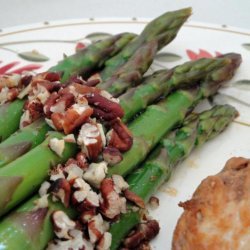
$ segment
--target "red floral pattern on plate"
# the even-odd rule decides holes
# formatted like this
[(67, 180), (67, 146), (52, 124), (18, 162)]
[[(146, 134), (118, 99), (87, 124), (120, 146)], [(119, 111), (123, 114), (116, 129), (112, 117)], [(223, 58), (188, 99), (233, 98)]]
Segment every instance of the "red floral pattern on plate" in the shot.
[[(10, 69), (12, 69), (19, 64), (21, 63), (17, 61), (15, 61), (4, 65), (0, 67), (0, 75), (5, 74), (11, 74), (13, 73), (20, 74), (25, 71), (31, 71), (36, 70), (42, 67), (42, 65), (38, 64), (30, 64), (23, 66), (20, 67), (16, 69), (12, 70)], [(0, 61), (0, 64), (2, 64), (2, 61)]]
[(221, 53), (216, 51), (215, 54), (216, 55), (213, 55), (207, 51), (203, 49), (199, 49), (199, 52), (197, 53), (191, 50), (186, 50), (186, 52), (190, 60), (196, 60), (202, 58), (212, 58), (218, 56), (222, 55), (221, 54)]

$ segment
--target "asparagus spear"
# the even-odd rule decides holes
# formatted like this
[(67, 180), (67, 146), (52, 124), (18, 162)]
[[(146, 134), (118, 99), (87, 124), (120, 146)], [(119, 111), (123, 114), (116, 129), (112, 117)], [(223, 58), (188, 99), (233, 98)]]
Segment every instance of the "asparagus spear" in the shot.
[(204, 79), (207, 74), (213, 70), (217, 69), (225, 65), (227, 61), (226, 58), (230, 56), (230, 54), (226, 54), (219, 59), (204, 58), (194, 61), (190, 61), (176, 67), (170, 70), (161, 70), (157, 72), (150, 76), (146, 77), (142, 84), (135, 88), (131, 88), (124, 94), (119, 97), (121, 105), (124, 111), (123, 121), (126, 122), (130, 120), (138, 113), (145, 109), (149, 105), (162, 96), (166, 96), (174, 89), (191, 86)]
[(22, 113), (24, 102), (24, 100), (15, 100), (15, 101), (1, 105), (0, 108), (0, 142), (6, 139), (7, 138), (16, 131), (19, 127), (19, 123)]
[(121, 67), (106, 81), (99, 84), (98, 85), (99, 88), (104, 89), (114, 96), (117, 96), (124, 92), (131, 86), (138, 84), (142, 79), (143, 74), (145, 73), (151, 64), (155, 55), (157, 51), (158, 43), (154, 40), (147, 43), (137, 50), (133, 56)]
[(134, 141), (131, 149), (123, 155), (123, 160), (118, 164), (109, 168), (108, 174), (111, 175), (116, 174), (125, 176), (135, 168), (140, 162), (144, 160), (149, 151), (158, 143), (163, 135), (170, 131), (173, 127), (182, 122), (187, 113), (202, 99), (207, 98), (215, 94), (219, 88), (223, 83), (231, 78), (241, 62), (241, 56), (238, 54), (231, 54), (227, 57), (228, 63), (223, 67), (213, 71), (209, 74), (201, 85), (188, 90), (181, 90), (177, 91), (156, 105), (148, 106), (145, 112), (130, 124), (129, 128), (133, 135)]
[[(71, 56), (67, 57), (55, 66), (49, 69), (49, 71), (63, 72), (62, 81), (64, 82), (68, 80), (72, 76), (80, 73), (87, 76), (90, 71), (103, 66), (104, 61), (111, 57), (122, 49), (135, 35), (128, 33), (124, 33), (112, 37), (102, 41), (99, 41), (89, 46), (85, 49)], [(0, 139), (3, 140), (7, 138), (16, 131), (19, 127), (19, 122), (22, 115), (22, 111), (25, 100), (15, 100), (15, 101), (0, 106)]]
[(75, 211), (70, 208), (65, 208), (61, 203), (57, 202), (53, 202), (49, 201), (49, 208), (34, 209), (34, 203), (38, 196), (35, 196), (27, 202), (21, 206), (13, 213), (9, 215), (2, 220), (0, 224), (0, 245), (2, 250), (26, 249), (27, 250), (40, 250), (44, 249), (48, 243), (52, 238), (54, 234), (51, 224), (51, 215), (53, 211), (58, 210), (66, 211), (70, 217), (74, 217)]
[(144, 29), (140, 35), (132, 40), (123, 50), (114, 57), (106, 61), (104, 70), (101, 72), (101, 76), (104, 81), (111, 77), (114, 73), (118, 69), (127, 62), (128, 59), (144, 44), (154, 40), (158, 42), (158, 50), (169, 43), (175, 38), (178, 31), (183, 24), (191, 14), (191, 8), (186, 8), (179, 10), (165, 13), (159, 17), (150, 22)]
[[(127, 181), (129, 184), (131, 192), (132, 191), (142, 198), (147, 203), (152, 194), (154, 194), (161, 185), (170, 178), (173, 168), (190, 154), (193, 148), (203, 145), (207, 141), (215, 137), (223, 131), (232, 121), (237, 116), (237, 111), (232, 106), (226, 105), (216, 106), (213, 108), (200, 114), (193, 114), (186, 119), (182, 127), (165, 136), (157, 147), (149, 156), (147, 161), (137, 170), (127, 177)], [(111, 225), (110, 231), (112, 234), (112, 243), (111, 250), (117, 249), (121, 243), (121, 242), (131, 230), (135, 226), (140, 222), (140, 213), (138, 212), (129, 211), (127, 214), (123, 215), (119, 221)]]
[[(142, 85), (127, 91), (125, 94), (120, 97), (120, 104), (124, 111), (123, 121), (127, 122), (137, 113), (141, 111), (154, 101), (161, 96), (169, 94), (172, 89), (175, 88), (192, 85), (204, 78), (207, 74), (213, 70), (224, 66), (227, 62), (227, 58), (230, 54), (218, 59), (211, 59), (205, 58), (194, 61), (187, 62), (170, 70), (171, 71), (164, 70), (157, 72), (151, 76), (147, 77)], [(45, 138), (46, 132), (42, 133), (37, 133), (37, 129), (32, 124), (19, 132), (11, 136), (5, 141), (0, 144), (0, 167), (1, 167), (20, 156), (27, 151), (20, 149), (23, 144), (27, 145), (27, 136), (25, 135), (25, 131), (29, 131), (32, 136), (28, 136), (32, 147), (37, 145), (37, 140), (42, 141), (42, 137)], [(44, 125), (44, 129), (50, 130), (48, 129), (50, 128)], [(10, 141), (12, 146), (10, 148)]]
[(104, 40), (99, 41), (89, 46), (85, 49), (75, 54), (65, 58), (61, 61), (55, 66), (49, 69), (49, 71), (54, 72), (62, 72), (63, 74), (61, 80), (63, 82), (67, 81), (72, 75), (76, 75), (81, 74), (84, 78), (88, 77), (90, 72), (94, 69), (101, 68), (104, 64), (107, 59), (114, 56), (118, 52), (136, 36), (130, 33), (123, 33), (111, 37)]
[[(236, 69), (239, 65), (241, 57), (237, 54), (233, 54), (231, 58), (227, 58), (228, 62), (225, 66), (213, 72), (211, 72), (201, 86), (198, 86), (189, 90), (181, 90), (176, 92), (156, 105), (149, 106), (144, 113), (130, 124), (129, 128), (134, 137), (134, 142), (132, 148), (128, 152), (124, 154), (123, 160), (118, 164), (109, 168), (108, 175), (117, 174), (125, 176), (134, 169), (136, 165), (143, 161), (149, 152), (160, 140), (163, 135), (170, 131), (173, 127), (182, 122), (186, 115), (201, 99), (206, 98), (214, 94), (222, 84), (222, 82), (231, 78)], [(33, 185), (33, 192), (44, 179), (50, 167), (49, 158), (43, 155), (43, 152), (40, 153), (40, 145), (20, 158), (0, 169), (0, 177), (5, 176), (3, 181), (0, 182), (0, 189), (3, 184), (3, 188), (13, 182), (13, 178), (20, 175), (20, 173), (24, 173), (22, 181), (20, 185), (12, 188), (12, 194), (5, 192), (5, 199), (6, 203), (0, 203), (0, 215), (3, 214), (28, 196), (31, 192), (30, 186)], [(35, 171), (31, 172), (34, 165), (34, 161), (38, 161), (37, 160), (33, 153), (39, 155), (39, 162), (43, 167), (39, 167), (39, 172)], [(41, 147), (44, 148), (47, 142), (44, 142)], [(53, 155), (50, 150), (46, 148), (48, 152)], [(146, 127), (145, 124), (151, 125)]]
[[(214, 137), (224, 129), (230, 122), (235, 115), (235, 110), (229, 106), (221, 106), (205, 112), (198, 116), (194, 114), (191, 120), (190, 116), (184, 123), (184, 127), (171, 134), (171, 136), (166, 136), (162, 141), (158, 149), (154, 151), (155, 153), (151, 154), (151, 159), (144, 164), (140, 169), (128, 177), (128, 181), (132, 190), (142, 197), (146, 202), (148, 199), (164, 180), (168, 177), (170, 172), (177, 162), (188, 156), (196, 141), (196, 146), (201, 146), (205, 141)], [(34, 200), (38, 197), (36, 196), (26, 202), (10, 215), (4, 218), (0, 225), (0, 241), (4, 250), (11, 249), (15, 249), (17, 245), (23, 249), (44, 249), (48, 241), (53, 238), (52, 224), (49, 218), (50, 214), (56, 209), (65, 210), (62, 206), (57, 208), (58, 204), (50, 202), (48, 210), (41, 216), (36, 216), (36, 223), (33, 223), (32, 234), (30, 229), (24, 226), (19, 222), (27, 223), (38, 214), (40, 210), (34, 210)], [(112, 243), (111, 250), (116, 249), (120, 246), (121, 241), (128, 233), (132, 228), (140, 222), (140, 216), (138, 212), (130, 211), (123, 215), (117, 223), (112, 224), (110, 231), (112, 234)], [(149, 189), (145, 183), (150, 184)], [(171, 161), (171, 167), (168, 165)], [(154, 179), (150, 178), (155, 175)]]
[(51, 129), (44, 120), (43, 118), (37, 120), (28, 126), (16, 132), (0, 144), (0, 168), (24, 154), (44, 141), (47, 133)]
[(29, 152), (6, 166), (0, 170), (0, 189), (2, 190), (2, 194), (0, 198), (0, 215), (4, 214), (16, 205), (26, 197), (36, 191), (39, 186), (46, 178), (48, 174), (50, 167), (64, 162), (69, 158), (75, 155), (77, 148), (76, 144), (65, 143), (65, 147), (62, 156), (59, 156), (49, 148), (49, 142), (51, 138), (55, 138), (62, 139), (64, 135), (60, 133), (56, 132), (51, 132), (47, 139), (41, 144)]

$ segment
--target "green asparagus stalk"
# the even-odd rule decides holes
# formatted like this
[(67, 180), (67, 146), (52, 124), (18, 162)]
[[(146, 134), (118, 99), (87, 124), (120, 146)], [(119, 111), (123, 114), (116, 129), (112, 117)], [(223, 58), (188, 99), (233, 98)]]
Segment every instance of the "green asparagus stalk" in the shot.
[[(99, 41), (89, 46), (85, 49), (71, 56), (67, 57), (55, 66), (49, 69), (49, 71), (61, 72), (63, 74), (62, 79), (63, 82), (67, 81), (70, 77), (80, 73), (87, 76), (89, 72), (103, 66), (104, 61), (111, 57), (121, 50), (135, 35), (128, 33), (124, 33), (112, 37), (102, 41)], [(15, 132), (19, 128), (19, 124), (25, 100), (15, 100), (15, 101), (0, 106), (0, 141), (5, 139)]]
[[(150, 198), (164, 182), (168, 181), (175, 166), (189, 156), (194, 147), (202, 146), (207, 141), (215, 137), (223, 131), (232, 121), (236, 117), (237, 113), (234, 107), (227, 105), (223, 105), (221, 106), (216, 106), (213, 108), (200, 114), (193, 114), (186, 119), (182, 127), (165, 136), (155, 150), (149, 155), (148, 160), (127, 178), (131, 191), (135, 193), (143, 199), (146, 204)], [(112, 243), (111, 250), (118, 249), (121, 242), (131, 230), (135, 226), (137, 225), (140, 218), (140, 213), (138, 212), (129, 211), (127, 214), (123, 215), (119, 221), (111, 225), (110, 231), (112, 234)], [(124, 227), (124, 223), (126, 223), (126, 227)]]
[(190, 61), (176, 67), (170, 70), (161, 70), (157, 72), (150, 76), (146, 77), (142, 84), (134, 88), (130, 88), (127, 92), (119, 97), (121, 105), (124, 111), (123, 121), (128, 122), (132, 118), (138, 113), (145, 109), (149, 104), (151, 104), (161, 97), (166, 96), (173, 90), (178, 88), (191, 86), (196, 84), (200, 81), (205, 78), (208, 73), (225, 65), (227, 61), (226, 58), (230, 56), (230, 54), (226, 54), (219, 58), (204, 58), (194, 61)]
[(111, 77), (121, 66), (125, 64), (132, 55), (144, 44), (153, 41), (158, 41), (158, 50), (159, 50), (166, 45), (172, 41), (176, 36), (179, 30), (183, 24), (191, 14), (191, 8), (186, 8), (179, 10), (165, 13), (159, 17), (150, 22), (144, 29), (140, 35), (132, 40), (123, 50), (114, 57), (106, 61), (104, 70), (101, 73), (101, 77), (104, 81)]
[(35, 192), (38, 188), (41, 183), (47, 178), (49, 169), (51, 167), (64, 162), (69, 158), (75, 155), (77, 148), (76, 144), (65, 143), (65, 147), (62, 156), (58, 156), (55, 152), (51, 150), (49, 146), (49, 142), (51, 138), (55, 138), (62, 139), (64, 135), (60, 133), (56, 132), (51, 132), (47, 139), (41, 144), (32, 150), (28, 153), (17, 159), (11, 163), (0, 169), (0, 188), (2, 192), (0, 199), (0, 215), (2, 215), (8, 211), (15, 206), (26, 197)]
[(24, 100), (15, 100), (15, 101), (1, 105), (0, 108), (0, 142), (4, 140), (10, 136), (12, 134), (19, 128), (19, 124), (22, 113), (24, 102)]
[[(3, 250), (26, 249), (27, 250), (41, 250), (45, 248), (48, 243), (52, 238), (54, 234), (51, 224), (51, 215), (53, 211), (58, 210), (67, 212), (68, 216), (73, 217), (75, 216), (75, 211), (70, 208), (66, 208), (59, 202), (51, 202), (49, 199), (49, 208), (34, 209), (35, 200), (39, 198), (38, 196), (35, 196), (23, 205), (16, 209), (16, 211), (7, 216), (0, 224), (0, 249)], [(4, 231), (8, 228), (8, 232)]]
[(152, 41), (142, 46), (142, 47), (137, 50), (133, 56), (116, 72), (106, 81), (99, 84), (98, 85), (99, 88), (107, 90), (111, 94), (116, 97), (124, 92), (132, 85), (132, 86), (136, 85), (141, 82), (143, 75), (148, 69), (152, 62), (157, 51), (158, 44), (156, 41)]
[[(150, 104), (156, 100), (161, 96), (165, 96), (170, 93), (171, 90), (181, 87), (185, 87), (193, 85), (203, 79), (208, 73), (225, 65), (228, 55), (226, 55), (221, 58), (215, 59), (211, 59), (205, 58), (194, 61), (187, 62), (168, 71), (166, 70), (162, 70), (145, 79), (142, 85), (127, 91), (125, 94), (120, 97), (120, 104), (124, 111), (123, 121), (128, 122), (137, 113), (138, 113), (144, 109)], [(0, 167), (1, 167), (12, 161), (26, 152), (26, 151), (19, 147), (27, 144), (27, 137), (29, 141), (33, 146), (37, 146), (37, 141), (42, 141), (42, 136), (45, 140), (45, 129), (50, 130), (50, 128), (44, 124), (44, 133), (37, 133), (36, 126), (31, 124), (24, 129), (12, 135), (5, 141), (0, 144)], [(32, 136), (26, 136), (25, 131), (29, 131)], [(10, 148), (10, 141), (12, 146)]]
[(95, 69), (101, 68), (104, 64), (107, 59), (114, 56), (118, 52), (136, 36), (130, 33), (123, 33), (111, 37), (104, 40), (99, 41), (89, 46), (85, 49), (75, 54), (65, 58), (61, 61), (55, 66), (49, 69), (49, 71), (54, 72), (62, 72), (62, 76), (61, 81), (64, 82), (68, 80), (72, 75), (81, 75), (85, 78), (88, 77), (91, 72)]
[(43, 118), (37, 120), (28, 126), (19, 130), (9, 137), (4, 141), (0, 144), (0, 168), (24, 154), (41, 143), (45, 140), (46, 135), (51, 128), (47, 125)]

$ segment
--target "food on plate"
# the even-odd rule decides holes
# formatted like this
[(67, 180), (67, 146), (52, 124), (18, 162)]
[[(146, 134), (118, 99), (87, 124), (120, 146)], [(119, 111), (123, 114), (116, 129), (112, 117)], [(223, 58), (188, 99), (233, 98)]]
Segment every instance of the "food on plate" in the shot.
[[(100, 84), (100, 88), (105, 89), (109, 87), (113, 94), (124, 91), (128, 88), (129, 81), (134, 81), (134, 76), (136, 81), (139, 81), (142, 74), (146, 71), (153, 59), (152, 57), (156, 51), (171, 41), (176, 35), (179, 29), (191, 13), (191, 8), (175, 11), (174, 13), (170, 12), (156, 19), (156, 23), (155, 25), (154, 20), (148, 24), (149, 29), (142, 33), (134, 43), (133, 39), (131, 45), (125, 46), (131, 39), (133, 35), (127, 33), (109, 38), (103, 41), (99, 41), (76, 54), (66, 58), (50, 69), (51, 72), (62, 72), (62, 78), (63, 82), (69, 80), (69, 78), (78, 74), (81, 74), (85, 80), (91, 72), (100, 70), (106, 60), (122, 49), (125, 51), (119, 54), (118, 62), (109, 62), (108, 65), (115, 65), (119, 64), (119, 69), (115, 70), (109, 75), (109, 79), (105, 79), (105, 82), (110, 80), (110, 82), (118, 81), (118, 87), (110, 86), (109, 83), (107, 87), (104, 83)], [(18, 124), (20, 120), (21, 111), (24, 104), (24, 100), (18, 100), (0, 106), (0, 113), (1, 117), (0, 122), (0, 138), (5, 139), (7, 138), (18, 129)], [(138, 54), (138, 50), (146, 52), (145, 56)], [(149, 35), (150, 41), (148, 44), (145, 35)], [(141, 59), (147, 59), (148, 63), (144, 63)], [(161, 24), (159, 31), (156, 25), (158, 27), (158, 23)], [(120, 85), (118, 80), (122, 79), (121, 80)], [(128, 55), (126, 51), (130, 51)], [(131, 73), (131, 66), (133, 71)], [(130, 72), (127, 72), (123, 72), (127, 70)], [(152, 32), (153, 29), (156, 33)]]
[(187, 250), (191, 249), (204, 250), (208, 249), (221, 250), (233, 249), (236, 250), (244, 250), (249, 249), (250, 243), (249, 233), (250, 221), (250, 214), (249, 210), (250, 198), (249, 192), (250, 174), (250, 160), (240, 157), (234, 157), (228, 160), (221, 172), (213, 176), (210, 176), (203, 180), (194, 193), (191, 199), (185, 202), (181, 202), (179, 205), (185, 209), (178, 222), (174, 233), (172, 249), (178, 249)]
[[(217, 106), (199, 115), (190, 113), (200, 101), (213, 96), (221, 86), (233, 77), (241, 62), (241, 55), (234, 53), (223, 54), (215, 58), (203, 59), (185, 63), (168, 70), (161, 70), (149, 76), (144, 77), (158, 50), (173, 40), (182, 25), (191, 13), (191, 8), (166, 13), (149, 23), (139, 36), (128, 33), (117, 35), (90, 45), (76, 54), (66, 58), (46, 72), (37, 74), (5, 75), (0, 79), (2, 86), (0, 112), (4, 113), (0, 121), (0, 134), (4, 140), (0, 145), (0, 187), (3, 191), (0, 201), (0, 215), (2, 219), (0, 226), (0, 249), (14, 249), (18, 246), (23, 249), (112, 249), (123, 247), (127, 249), (137, 249), (148, 248), (149, 241), (159, 233), (160, 227), (158, 222), (148, 216), (145, 206), (151, 196), (163, 182), (169, 178), (172, 168), (190, 153), (194, 146), (200, 145), (220, 133), (238, 114), (232, 106)], [(142, 168), (135, 172), (133, 170), (143, 162)], [(5, 116), (12, 126), (7, 128)], [(30, 198), (37, 190), (39, 195)], [(20, 130), (13, 134), (17, 129), (19, 123)]]
[[(187, 62), (170, 70), (161, 70), (145, 78), (142, 84), (129, 90), (119, 97), (119, 103), (124, 112), (124, 116), (122, 117), (122, 121), (127, 122), (131, 120), (136, 114), (142, 111), (150, 104), (162, 96), (166, 96), (173, 90), (181, 87), (196, 86), (202, 79), (206, 78), (207, 74), (213, 70), (218, 69), (228, 63), (227, 58), (234, 55), (227, 54), (218, 58), (204, 58), (193, 61)], [(50, 118), (52, 112), (47, 111), (48, 104), (52, 105), (59, 97), (61, 95), (54, 93), (50, 93), (45, 90), (42, 94), (47, 93), (48, 100), (44, 103), (40, 104), (41, 108), (37, 109), (30, 109), (36, 116), (36, 121), (22, 128), (8, 138), (0, 144), (0, 167), (1, 167), (14, 160), (39, 144), (44, 140), (48, 131), (52, 129), (53, 124)], [(116, 102), (116, 99), (114, 98), (105, 91), (98, 91), (95, 91), (101, 93), (103, 100), (106, 96), (111, 102), (112, 100)], [(40, 93), (35, 97), (32, 90), (29, 95), (33, 97), (30, 100), (30, 104), (39, 102)], [(88, 82), (74, 78), (74, 81), (73, 81), (67, 85), (80, 86), (73, 82), (77, 81), (88, 86)], [(34, 118), (34, 115), (30, 117), (29, 105), (23, 115), (25, 117), (30, 119), (29, 123), (31, 122), (30, 118)], [(41, 88), (43, 83), (40, 79), (39, 83), (34, 81), (34, 88)], [(47, 116), (46, 121), (42, 118), (38, 118), (43, 115), (43, 110)], [(64, 92), (63, 88), (57, 84), (59, 92)], [(52, 88), (56, 83), (51, 82)], [(112, 112), (108, 115), (106, 111), (106, 115), (111, 116)], [(24, 114), (28, 112), (28, 116)], [(103, 111), (101, 115), (105, 115)], [(24, 118), (22, 122), (26, 122)], [(100, 110), (97, 111), (100, 115)], [(88, 89), (92, 91), (91, 88)], [(78, 89), (80, 91), (79, 86)]]
[[(228, 105), (221, 106), (216, 106), (200, 114), (190, 114), (185, 120), (182, 127), (163, 137), (157, 148), (150, 153), (146, 162), (141, 165), (138, 169), (129, 175), (126, 179), (129, 185), (129, 190), (137, 195), (147, 203), (151, 197), (163, 183), (169, 179), (174, 167), (189, 155), (194, 147), (199, 147), (207, 141), (213, 138), (223, 131), (237, 115), (237, 111), (232, 107)], [(120, 220), (112, 225), (110, 230), (113, 236), (112, 247), (117, 247), (121, 244), (122, 240), (127, 234), (140, 220), (141, 214), (137, 211), (131, 211), (130, 213), (123, 215)], [(138, 244), (144, 242), (145, 238), (141, 238), (141, 241), (137, 240)]]
[[(123, 48), (125, 44), (129, 42), (133, 35), (124, 33), (117, 35), (102, 41), (99, 41), (89, 46), (83, 50), (73, 55), (66, 58), (51, 69), (54, 72), (60, 72), (62, 75), (62, 80), (65, 81), (69, 80), (69, 78), (79, 74), (85, 74), (88, 76), (89, 73), (97, 68), (102, 66), (103, 62), (109, 57), (113, 55)], [(22, 114), (22, 110), (25, 102), (25, 97), (28, 93), (23, 90), (30, 90), (26, 87), (32, 79), (32, 75), (27, 74), (29, 76), (25, 75), (17, 82), (19, 89), (17, 93), (21, 99), (18, 99), (7, 103), (0, 106), (0, 135), (1, 141), (7, 138), (19, 128), (19, 125)], [(41, 75), (44, 80), (52, 81), (53, 82), (58, 80), (59, 74), (53, 73)], [(2, 91), (6, 88), (8, 88), (1, 85), (0, 89)]]

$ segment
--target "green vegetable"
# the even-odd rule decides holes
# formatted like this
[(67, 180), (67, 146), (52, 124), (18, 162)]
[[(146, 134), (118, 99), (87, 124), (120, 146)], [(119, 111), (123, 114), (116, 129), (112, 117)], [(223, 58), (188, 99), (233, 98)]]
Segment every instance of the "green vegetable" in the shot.
[(191, 14), (191, 8), (182, 9), (175, 11), (171, 12), (167, 12), (153, 20), (147, 25), (139, 36), (135, 38), (119, 53), (115, 56), (105, 62), (105, 67), (101, 74), (103, 81), (105, 81), (114, 75), (117, 70), (129, 60), (140, 47), (149, 42), (154, 41), (158, 42), (158, 50), (159, 50), (166, 45), (172, 41), (176, 36), (179, 30), (183, 24)]
[[(182, 127), (165, 136), (154, 151), (149, 156), (146, 162), (139, 167), (138, 169), (128, 176), (127, 181), (132, 191), (142, 198), (144, 202), (148, 202), (149, 198), (156, 192), (161, 185), (169, 179), (174, 167), (189, 155), (194, 147), (201, 146), (207, 141), (215, 137), (223, 131), (232, 121), (237, 116), (237, 111), (231, 106), (225, 105), (223, 106), (216, 106), (210, 110), (204, 112), (200, 114), (193, 114), (186, 119)], [(134, 227), (140, 222), (140, 213), (138, 212), (129, 211), (129, 212), (121, 217), (119, 221), (111, 225), (110, 231), (112, 234), (112, 243), (111, 250), (118, 249), (122, 241), (131, 230)]]

